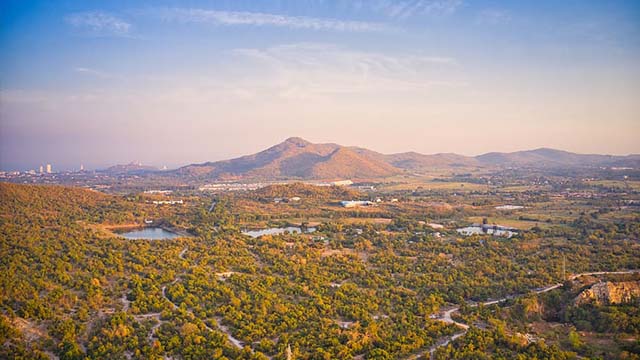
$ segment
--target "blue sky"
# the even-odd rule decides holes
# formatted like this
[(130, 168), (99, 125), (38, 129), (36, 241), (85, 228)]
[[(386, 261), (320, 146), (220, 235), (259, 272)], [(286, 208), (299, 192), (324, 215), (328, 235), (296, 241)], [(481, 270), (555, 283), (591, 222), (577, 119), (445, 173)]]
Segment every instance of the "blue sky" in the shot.
[(453, 152), (472, 155), (490, 151), (509, 151), (548, 146), (572, 151), (623, 154), (640, 152), (640, 66), (640, 3), (636, 1), (556, 1), (378, 0), (362, 1), (264, 1), (3, 1), (0, 10), (0, 169), (32, 169), (43, 163), (53, 163), (58, 168), (76, 168), (82, 163), (91, 168), (132, 161), (173, 167), (189, 163), (222, 159), (257, 151), (291, 136), (301, 136), (315, 142), (331, 142), (368, 147), (381, 152), (419, 151), (424, 153)]

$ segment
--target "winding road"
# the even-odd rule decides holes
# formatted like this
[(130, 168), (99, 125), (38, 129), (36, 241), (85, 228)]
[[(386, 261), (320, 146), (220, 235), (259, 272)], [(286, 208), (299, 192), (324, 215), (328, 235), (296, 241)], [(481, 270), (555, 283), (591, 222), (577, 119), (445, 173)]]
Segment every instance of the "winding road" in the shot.
[[(409, 359), (417, 359), (429, 353), (432, 357), (436, 350), (441, 347), (446, 346), (453, 341), (462, 336), (468, 331), (469, 325), (457, 321), (452, 318), (452, 315), (460, 310), (459, 306), (447, 309), (438, 315), (435, 319), (449, 324), (453, 324), (463, 330), (452, 335), (438, 340), (437, 343), (427, 350), (420, 352), (409, 357)], [(640, 273), (640, 269), (616, 271), (607, 271), (587, 272), (573, 275), (567, 278), (572, 281), (583, 276), (608, 275), (620, 275), (625, 274)], [(224, 333), (227, 337), (230, 343), (239, 349), (244, 349), (244, 343), (240, 340), (234, 337), (226, 326), (222, 325), (220, 316), (215, 318), (218, 330)], [(163, 321), (160, 318), (160, 313), (149, 313), (151, 314), (135, 315), (136, 320), (141, 320), (145, 318), (155, 318), (159, 321), (151, 330), (148, 338), (150, 342)], [(528, 293), (510, 295), (500, 299), (477, 303), (471, 303), (469, 307), (476, 307), (480, 304), (486, 306), (500, 303), (526, 295)], [(557, 283), (533, 290), (534, 293), (539, 294), (548, 292), (563, 286), (563, 283)], [(167, 286), (163, 286), (161, 290), (163, 298), (169, 302), (174, 310), (179, 309), (178, 305), (169, 299), (166, 295), (166, 290)], [(125, 294), (122, 298), (124, 305), (123, 310), (126, 312), (129, 308), (130, 303)], [(178, 254), (178, 258), (184, 260), (184, 255), (189, 250), (187, 246)], [(202, 322), (208, 331), (215, 331), (204, 322)], [(181, 280), (178, 276), (172, 283), (173, 284)], [(195, 317), (191, 310), (186, 311)]]
[[(138, 322), (144, 319), (153, 318), (159, 322), (152, 327), (148, 336), (148, 340), (151, 342), (156, 331), (164, 322), (161, 318), (161, 313), (147, 313), (149, 314), (134, 315), (134, 317)], [(218, 330), (224, 333), (227, 337), (230, 343), (239, 349), (244, 349), (244, 342), (234, 337), (226, 326), (221, 325), (221, 318), (215, 318)], [(162, 297), (171, 304), (173, 310), (177, 310), (179, 306), (169, 299), (166, 294), (167, 287), (166, 285), (161, 288)], [(127, 298), (127, 294), (123, 294), (121, 301), (123, 302), (123, 311), (127, 312), (130, 306), (130, 302)], [(184, 255), (188, 251), (188, 247), (185, 247), (178, 255), (179, 259), (185, 260)], [(209, 326), (203, 321), (205, 329), (209, 331), (214, 331), (214, 329)], [(181, 280), (178, 276), (170, 284), (174, 284)], [(195, 318), (196, 318), (192, 310), (185, 310)]]
[[(469, 325), (455, 321), (452, 317), (452, 314), (459, 311), (460, 307), (453, 307), (443, 312), (436, 319), (446, 323), (453, 324), (462, 329), (462, 331), (448, 337), (441, 339), (433, 346), (428, 350), (414, 355), (409, 359), (416, 359), (424, 355), (428, 352), (432, 356), (439, 347), (447, 346), (451, 342), (465, 334), (469, 328)], [(574, 280), (580, 277), (586, 276), (603, 275), (620, 275), (625, 274), (640, 273), (640, 269), (633, 269), (635, 270), (587, 272), (573, 275), (568, 278), (570, 280)], [(476, 307), (480, 304), (484, 305), (484, 306), (496, 304), (523, 296), (528, 294), (513, 294), (500, 299), (477, 303), (470, 304), (469, 307)], [(538, 294), (545, 293), (564, 286), (561, 282), (532, 291)]]
[[(215, 318), (218, 330), (224, 333), (227, 337), (230, 343), (234, 345), (237, 349), (244, 349), (244, 343), (240, 340), (234, 337), (226, 326), (222, 326), (220, 317)], [(169, 299), (166, 295), (166, 290), (167, 286), (162, 286), (162, 294), (163, 298), (169, 302), (174, 310), (178, 309), (178, 305)], [(178, 258), (184, 260), (184, 254), (188, 251), (188, 247), (186, 247), (179, 253)], [(214, 331), (214, 329), (210, 327), (203, 321), (204, 327), (209, 331)], [(173, 284), (177, 283), (181, 279), (177, 276), (172, 283)], [(194, 313), (190, 310), (187, 310), (188, 313), (195, 317)]]

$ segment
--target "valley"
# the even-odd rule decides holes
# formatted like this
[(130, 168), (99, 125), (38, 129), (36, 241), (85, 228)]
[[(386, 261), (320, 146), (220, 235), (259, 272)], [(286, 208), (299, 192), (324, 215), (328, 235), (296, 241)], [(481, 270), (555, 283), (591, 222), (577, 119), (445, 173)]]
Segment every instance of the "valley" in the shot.
[[(195, 187), (173, 187), (170, 191), (114, 186), (104, 192), (56, 185), (0, 184), (2, 207), (2, 251), (5, 255), (2, 269), (2, 324), (6, 330), (4, 356), (69, 359), (114, 357), (149, 359), (189, 358), (278, 359), (355, 358), (360, 359), (490, 357), (516, 358), (517, 353), (540, 358), (573, 358), (596, 355), (609, 359), (633, 356), (637, 350), (626, 340), (609, 340), (606, 351), (592, 339), (617, 331), (617, 339), (638, 339), (636, 302), (612, 305), (575, 305), (569, 296), (577, 296), (583, 278), (612, 281), (637, 281), (640, 255), (639, 195), (632, 185), (637, 180), (633, 171), (626, 171), (624, 180), (589, 181), (532, 169), (524, 173), (494, 172), (456, 176), (441, 174), (436, 178), (408, 179), (401, 176), (328, 186), (320, 182), (278, 182), (243, 191), (216, 190), (202, 191)], [(601, 316), (614, 310), (631, 322), (619, 330), (606, 329), (561, 313)], [(130, 229), (143, 226), (147, 239), (127, 240), (107, 229)], [(523, 303), (552, 301), (539, 315), (517, 315)], [(178, 237), (155, 241), (153, 227), (169, 229)], [(27, 322), (41, 330), (22, 333), (18, 324)], [(588, 179), (602, 177), (601, 170), (593, 170)], [(458, 230), (474, 225), (472, 233)]]

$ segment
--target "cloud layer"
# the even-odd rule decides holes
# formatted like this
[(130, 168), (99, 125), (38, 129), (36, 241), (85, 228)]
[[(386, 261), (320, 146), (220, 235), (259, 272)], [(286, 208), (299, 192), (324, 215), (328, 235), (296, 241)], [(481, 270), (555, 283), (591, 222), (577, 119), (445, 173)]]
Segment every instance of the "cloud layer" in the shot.
[(411, 17), (415, 15), (423, 14), (432, 15), (446, 15), (454, 13), (463, 3), (462, 0), (411, 0), (403, 1), (380, 0), (376, 1), (372, 1), (368, 3), (375, 11), (383, 13), (392, 18), (399, 19), (403, 19)]
[(260, 49), (237, 49), (232, 52), (238, 57), (238, 65), (247, 62), (246, 67), (258, 71), (254, 76), (261, 79), (260, 84), (269, 84), (273, 87), (269, 92), (284, 98), (302, 98), (307, 99), (339, 94), (375, 94), (422, 91), (435, 87), (455, 87), (468, 85), (463, 81), (446, 77), (451, 71), (457, 68), (455, 58), (409, 54), (398, 54), (394, 55), (354, 50), (331, 44), (313, 43), (296, 43)]
[(388, 26), (383, 24), (371, 22), (349, 21), (301, 16), (293, 16), (253, 12), (246, 12), (224, 11), (189, 8), (166, 8), (153, 11), (155, 15), (166, 21), (186, 23), (200, 23), (231, 26), (236, 25), (265, 26), (283, 27), (293, 29), (325, 30), (355, 32), (381, 32), (393, 30)]

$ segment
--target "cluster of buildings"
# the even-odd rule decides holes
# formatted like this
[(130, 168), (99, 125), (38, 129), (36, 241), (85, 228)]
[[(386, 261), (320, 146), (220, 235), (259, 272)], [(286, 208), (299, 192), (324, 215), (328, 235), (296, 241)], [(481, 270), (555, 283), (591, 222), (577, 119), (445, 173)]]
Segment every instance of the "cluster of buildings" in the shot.
[(213, 184), (206, 184), (200, 187), (199, 186), (199, 191), (241, 191), (256, 190), (265, 187), (269, 185), (273, 185), (273, 183), (215, 183)]
[(29, 170), (21, 172), (22, 171), (13, 171), (3, 172), (5, 171), (0, 172), (0, 178), (10, 178), (22, 176), (29, 176), (38, 175), (51, 174), (53, 173), (51, 164), (46, 164), (46, 166), (40, 165), (38, 170)]
[[(340, 201), (341, 206), (346, 208), (359, 207), (376, 205), (377, 203), (381, 203), (384, 201), (380, 198), (376, 198), (375, 201), (370, 201), (350, 200)], [(393, 198), (387, 201), (391, 202), (398, 202), (398, 199), (394, 198)]]
[(172, 190), (148, 190), (144, 191), (144, 194), (170, 194), (174, 191)]
[[(46, 164), (46, 173), (48, 174), (52, 173), (52, 168), (51, 164)], [(45, 172), (43, 165), (40, 165), (39, 169), (39, 173), (42, 174)]]
[[(244, 191), (255, 190), (272, 185), (285, 185), (291, 182), (262, 182), (250, 183), (228, 182), (224, 183), (218, 183), (206, 184), (200, 187), (199, 186), (199, 191)], [(354, 183), (350, 180), (337, 180), (339, 181), (323, 182), (316, 182), (308, 183), (309, 185), (325, 187), (332, 186), (349, 186)]]
[[(40, 165), (37, 169), (28, 170), (24, 171), (0, 171), (0, 177), (6, 178), (7, 177), (11, 177), (28, 176), (39, 175), (54, 174), (52, 164), (48, 163), (44, 165)], [(83, 164), (81, 164), (78, 172), (84, 172), (84, 168)], [(74, 171), (67, 171), (63, 173), (69, 174), (74, 173)]]

